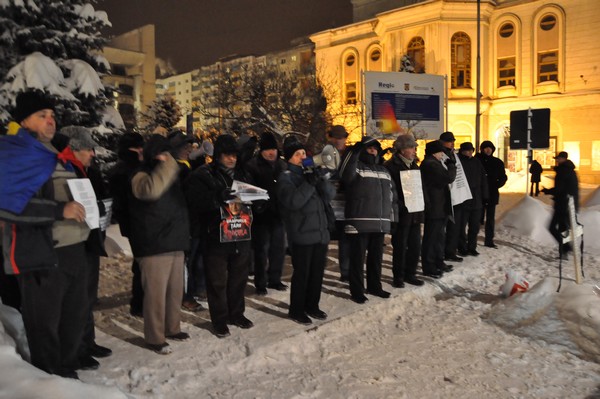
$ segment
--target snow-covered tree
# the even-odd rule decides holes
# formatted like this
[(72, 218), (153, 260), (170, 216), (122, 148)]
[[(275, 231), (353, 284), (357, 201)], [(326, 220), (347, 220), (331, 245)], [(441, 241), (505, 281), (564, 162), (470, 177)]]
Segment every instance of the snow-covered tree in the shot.
[(60, 1), (38, 0), (0, 0), (0, 92), (0, 121), (2, 125), (6, 124), (15, 105), (14, 100), (19, 92), (32, 89), (42, 91), (54, 98), (57, 103), (57, 122), (59, 126), (76, 125), (95, 127), (99, 125), (108, 102), (107, 91), (101, 83), (99, 75), (108, 72), (109, 65), (105, 58), (100, 54), (106, 39), (101, 36), (101, 28), (111, 25), (104, 11), (96, 11), (91, 3), (96, 0), (64, 0)]
[(169, 95), (165, 95), (155, 99), (145, 112), (141, 114), (141, 120), (143, 124), (143, 130), (147, 133), (151, 133), (157, 128), (161, 127), (169, 131), (179, 122), (183, 114), (180, 106), (177, 102), (175, 98)]

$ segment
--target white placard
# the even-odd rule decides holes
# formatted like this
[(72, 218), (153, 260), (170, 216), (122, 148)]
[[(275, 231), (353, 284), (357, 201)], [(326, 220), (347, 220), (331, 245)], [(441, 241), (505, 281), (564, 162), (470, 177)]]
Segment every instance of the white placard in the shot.
[(420, 170), (412, 170), (400, 171), (400, 180), (402, 187), (402, 191), (405, 205), (409, 213), (424, 211), (424, 200)]
[(267, 190), (261, 188), (250, 184), (234, 180), (231, 189), (231, 193), (238, 198), (243, 202), (250, 202), (258, 200), (268, 200), (269, 196)]
[(452, 202), (452, 206), (454, 206), (462, 203), (473, 198), (468, 183), (461, 161), (457, 155), (456, 160), (456, 177), (453, 183), (450, 184), (450, 189)]
[(71, 179), (67, 180), (68, 185), (74, 200), (84, 206), (86, 214), (85, 221), (90, 229), (94, 229), (99, 227), (99, 209), (96, 200), (96, 196), (89, 178), (82, 178), (80, 179)]

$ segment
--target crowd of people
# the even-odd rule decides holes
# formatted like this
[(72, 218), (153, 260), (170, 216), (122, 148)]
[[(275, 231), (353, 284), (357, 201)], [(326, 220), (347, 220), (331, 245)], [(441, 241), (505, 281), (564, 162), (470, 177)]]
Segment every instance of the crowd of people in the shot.
[[(338, 242), (340, 281), (347, 282), (351, 300), (362, 305), (372, 296), (390, 298), (381, 281), (384, 236), (390, 233), (393, 250), (393, 288), (424, 284), (424, 278), (438, 279), (453, 270), (452, 263), (477, 255), (479, 226), (485, 225), (484, 245), (494, 249), (494, 221), (500, 188), (508, 181), (503, 162), (493, 155), (496, 147), (489, 141), (483, 141), (477, 154), (472, 143), (462, 143), (456, 152), (453, 132), (443, 132), (438, 140), (427, 142), (422, 163), (417, 158), (417, 141), (410, 133), (397, 136), (385, 161), (381, 142), (368, 135), (350, 146), (346, 129), (337, 124), (324, 133), (328, 142), (321, 153), (309, 158), (301, 136), (289, 135), (282, 140), (268, 131), (255, 138), (222, 134), (213, 142), (195, 143), (193, 138), (178, 130), (146, 137), (129, 131), (121, 136), (117, 151), (118, 161), (104, 179), (92, 163), (97, 146), (88, 128), (69, 126), (56, 131), (53, 104), (38, 91), (18, 94), (12, 134), (0, 138), (0, 215), (4, 258), (0, 289), (3, 303), (17, 308), (23, 316), (33, 365), (49, 373), (77, 379), (77, 370), (98, 368), (97, 358), (111, 355), (111, 350), (95, 343), (93, 307), (97, 300), (100, 257), (104, 255), (104, 226), (88, 226), (85, 206), (73, 199), (69, 179), (90, 179), (100, 216), (107, 214), (105, 198), (112, 198), (112, 216), (119, 224), (121, 234), (129, 240), (133, 254), (130, 314), (143, 317), (145, 346), (159, 354), (170, 354), (169, 340), (188, 340), (189, 334), (181, 330), (181, 309), (194, 312), (205, 310), (199, 300), (206, 299), (214, 334), (221, 339), (230, 335), (229, 325), (249, 330), (255, 324), (245, 316), (245, 290), (251, 274), (256, 296), (266, 296), (269, 290), (290, 291), (288, 317), (304, 326), (329, 317), (319, 306), (329, 241)], [(568, 226), (563, 198), (577, 193), (577, 177), (566, 153), (559, 153), (556, 188), (541, 190), (555, 196), (557, 209), (550, 228), (557, 239)], [(244, 202), (235, 187), (249, 183), (266, 191), (269, 197)], [(281, 279), (286, 253), (291, 256), (292, 272), (290, 287)]]

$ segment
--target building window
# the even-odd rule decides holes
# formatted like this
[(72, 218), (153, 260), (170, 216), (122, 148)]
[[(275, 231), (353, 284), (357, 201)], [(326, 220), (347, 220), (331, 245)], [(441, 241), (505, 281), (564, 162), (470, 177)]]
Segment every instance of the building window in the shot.
[(457, 32), (452, 36), (451, 45), (451, 88), (471, 88), (471, 42), (469, 36), (463, 32)]
[(550, 81), (559, 82), (559, 33), (557, 17), (553, 14), (545, 14), (539, 21), (536, 38), (537, 50), (537, 83), (548, 82)]
[(514, 56), (509, 58), (499, 59), (498, 62), (498, 87), (509, 86), (515, 86), (515, 60)]
[(357, 83), (359, 79), (358, 70), (358, 58), (356, 53), (351, 52), (345, 54), (343, 57), (343, 85), (344, 103), (348, 105), (355, 105), (358, 100), (358, 88)]
[(514, 32), (514, 28), (513, 24), (509, 22), (504, 24), (500, 27), (499, 33), (500, 37), (504, 38), (508, 38), (512, 36)]
[(377, 47), (374, 47), (370, 52), (368, 57), (368, 61), (367, 70), (372, 71), (382, 71), (382, 56), (381, 49)]
[(417, 36), (412, 38), (409, 42), (407, 48), (407, 54), (410, 58), (413, 64), (414, 69), (414, 73), (425, 73), (425, 45), (424, 41), (422, 37)]
[(546, 52), (538, 53), (538, 83), (549, 81), (558, 81), (558, 51), (552, 51)]

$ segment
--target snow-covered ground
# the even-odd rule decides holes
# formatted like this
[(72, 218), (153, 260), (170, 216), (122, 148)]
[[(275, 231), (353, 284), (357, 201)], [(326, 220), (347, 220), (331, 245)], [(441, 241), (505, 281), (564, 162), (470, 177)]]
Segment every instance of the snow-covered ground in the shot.
[[(0, 330), (0, 398), (11, 398), (276, 398), (600, 398), (600, 287), (598, 234), (600, 227), (600, 194), (586, 190), (589, 206), (581, 210), (580, 220), (585, 226), (584, 284), (575, 285), (572, 259), (563, 262), (564, 278), (560, 292), (556, 292), (558, 272), (557, 249), (546, 228), (551, 213), (548, 198), (535, 199), (504, 191), (498, 213), (502, 218), (497, 227), (498, 250), (480, 246), (481, 256), (466, 258), (440, 280), (428, 280), (424, 287), (391, 288), (391, 248), (385, 248), (383, 286), (393, 292), (390, 300), (373, 297), (363, 306), (350, 301), (347, 286), (338, 281), (336, 243), (331, 243), (320, 308), (329, 314), (328, 320), (305, 327), (286, 319), (289, 292), (270, 291), (267, 297), (254, 297), (252, 287), (248, 290), (246, 315), (256, 324), (251, 330), (231, 329), (232, 336), (220, 340), (211, 333), (208, 312), (184, 314), (183, 330), (191, 333), (191, 341), (172, 343), (173, 353), (167, 356), (158, 355), (143, 348), (142, 320), (116, 313), (116, 309), (127, 309), (126, 287), (131, 276), (121, 254), (103, 266), (101, 309), (97, 313), (98, 342), (113, 349), (113, 356), (101, 360), (100, 370), (79, 372), (82, 383), (46, 375), (21, 360), (7, 331)], [(531, 283), (530, 291), (508, 298), (500, 297), (499, 290), (509, 269), (519, 274)], [(116, 253), (123, 245), (123, 241), (112, 233), (111, 246)], [(511, 176), (512, 184), (519, 187), (520, 176)]]

